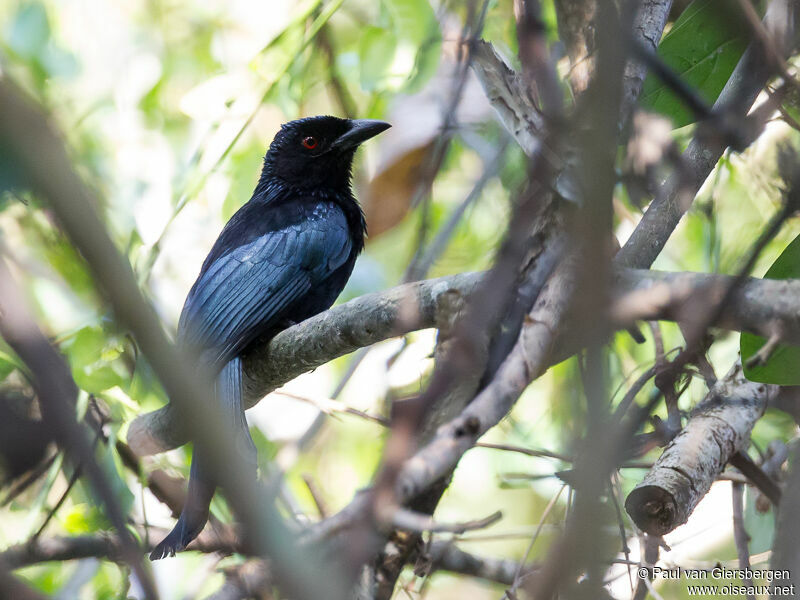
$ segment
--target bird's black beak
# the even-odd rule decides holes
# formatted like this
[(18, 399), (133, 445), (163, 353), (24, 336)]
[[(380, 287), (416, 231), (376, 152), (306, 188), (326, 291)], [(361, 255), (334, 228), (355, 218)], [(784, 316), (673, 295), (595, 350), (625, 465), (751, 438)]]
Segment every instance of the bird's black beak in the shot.
[(342, 151), (351, 149), (391, 127), (389, 123), (377, 120), (363, 119), (358, 120), (349, 120), (350, 129), (334, 141), (330, 147)]

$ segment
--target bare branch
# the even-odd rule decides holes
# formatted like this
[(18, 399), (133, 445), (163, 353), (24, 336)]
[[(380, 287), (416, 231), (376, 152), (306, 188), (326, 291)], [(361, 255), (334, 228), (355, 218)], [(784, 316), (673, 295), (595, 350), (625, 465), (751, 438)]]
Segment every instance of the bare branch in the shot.
[(438, 522), (428, 515), (421, 514), (404, 508), (399, 508), (395, 510), (391, 520), (393, 526), (399, 529), (421, 533), (424, 532), (447, 532), (459, 534), (478, 529), (484, 529), (499, 521), (502, 517), (502, 512), (498, 511), (484, 518), (465, 522), (451, 523), (444, 523)]
[[(655, 51), (660, 41), (672, 4), (672, 0), (642, 0), (639, 4), (633, 23), (632, 32), (633, 39), (645, 47)], [(647, 72), (647, 65), (634, 60), (627, 63), (623, 77), (623, 93), (620, 112), (621, 116), (621, 128), (624, 128), (631, 115), (642, 88)]]
[[(617, 298), (612, 305), (610, 319), (620, 327), (638, 320), (692, 321), (700, 306), (713, 305), (721, 299), (736, 279), (732, 276), (686, 272), (672, 273), (644, 270), (616, 270), (614, 293)], [(796, 300), (800, 291), (800, 280), (778, 280), (746, 278), (735, 290), (716, 321), (709, 325), (737, 331), (744, 331), (771, 338), (776, 324), (780, 324), (784, 342), (800, 344), (800, 323), (791, 315), (796, 314)]]
[(768, 400), (777, 394), (778, 387), (746, 381), (739, 366), (738, 365), (712, 389), (706, 398), (694, 411), (686, 426), (667, 447), (643, 480), (627, 497), (625, 507), (639, 528), (652, 535), (663, 535), (684, 523), (730, 459), (735, 453), (747, 449), (752, 428), (765, 409)]
[(539, 148), (539, 136), (543, 130), (544, 120), (530, 98), (523, 78), (512, 69), (505, 60), (490, 43), (479, 40), (474, 43), (472, 67), (500, 121), (521, 147), (527, 156), (533, 156)]
[[(279, 333), (266, 345), (256, 348), (245, 360), (247, 406), (255, 405), (265, 395), (298, 375), (358, 349), (415, 330), (433, 327), (446, 320), (454, 308), (460, 305), (453, 298), (466, 298), (474, 289), (481, 277), (481, 273), (467, 273), (407, 284), (383, 292), (366, 295), (329, 310)], [(128, 433), (128, 442), (138, 455), (157, 453), (184, 444), (188, 438), (174, 407), (169, 405), (161, 409), (138, 417), (131, 423)]]
[(743, 451), (739, 451), (732, 456), (729, 461), (730, 465), (738, 469), (745, 478), (745, 481), (750, 483), (754, 486), (776, 507), (780, 504), (782, 493), (780, 486), (757, 464)]
[(460, 549), (452, 542), (446, 541), (434, 541), (421, 558), (428, 563), (423, 565), (424, 569), (418, 566), (415, 570), (419, 576), (424, 572), (433, 572), (439, 570), (467, 575), (510, 586), (520, 565), (513, 560), (474, 556)]
[[(395, 491), (398, 504), (407, 503), (449, 474), (466, 451), (472, 447), (480, 436), (496, 424), (506, 415), (528, 383), (546, 369), (554, 334), (559, 328), (572, 291), (571, 277), (562, 276), (559, 271), (553, 275), (525, 321), (519, 340), (499, 369), (495, 377), (459, 415), (438, 429), (430, 442), (405, 462), (398, 476)], [(346, 507), (336, 514), (312, 527), (303, 537), (304, 541), (320, 540), (334, 535), (352, 526), (366, 510), (369, 500), (367, 492), (360, 492)]]
[[(278, 387), (298, 375), (354, 350), (420, 328), (434, 327), (445, 321), (459, 303), (452, 301), (456, 298), (467, 298), (483, 274), (467, 273), (407, 284), (382, 292), (366, 295), (339, 306), (281, 332), (268, 344), (255, 350), (246, 361), (249, 371), (248, 406), (258, 402), (262, 394)], [(730, 284), (732, 277), (689, 272), (675, 273), (619, 268), (615, 273), (611, 321), (620, 328), (638, 320), (682, 320), (695, 300), (706, 302), (717, 294), (721, 296)], [(780, 323), (785, 343), (800, 343), (800, 325), (797, 321), (795, 303), (800, 294), (800, 280), (764, 280), (749, 278), (739, 287), (715, 326), (770, 337), (774, 323)], [(176, 447), (187, 440), (174, 407), (168, 406), (141, 416), (131, 424), (128, 435), (129, 442), (137, 454), (150, 454)], [(581, 335), (569, 328), (561, 333), (550, 363), (562, 360), (577, 350), (582, 342)]]
[[(0, 552), (0, 560), (11, 570), (46, 562), (59, 562), (89, 558), (97, 558), (114, 562), (124, 562), (124, 551), (118, 536), (109, 533), (101, 532), (94, 535), (41, 537), (30, 541), (12, 546)], [(233, 540), (204, 532), (189, 546), (189, 549), (205, 553), (219, 552), (228, 554), (242, 550)], [(151, 532), (167, 533), (166, 530), (150, 527)], [(145, 529), (139, 528), (138, 533), (144, 537)]]

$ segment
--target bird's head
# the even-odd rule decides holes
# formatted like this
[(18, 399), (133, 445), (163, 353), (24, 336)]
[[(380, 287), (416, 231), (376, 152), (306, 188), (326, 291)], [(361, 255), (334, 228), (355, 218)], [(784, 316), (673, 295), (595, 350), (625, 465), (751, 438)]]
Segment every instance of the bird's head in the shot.
[(376, 120), (358, 120), (344, 119), (331, 116), (315, 116), (292, 121), (283, 125), (273, 140), (264, 160), (264, 176), (278, 178), (295, 187), (313, 189), (322, 187), (337, 189), (349, 185), (351, 168), (355, 151), (360, 144), (391, 127), (388, 123)]

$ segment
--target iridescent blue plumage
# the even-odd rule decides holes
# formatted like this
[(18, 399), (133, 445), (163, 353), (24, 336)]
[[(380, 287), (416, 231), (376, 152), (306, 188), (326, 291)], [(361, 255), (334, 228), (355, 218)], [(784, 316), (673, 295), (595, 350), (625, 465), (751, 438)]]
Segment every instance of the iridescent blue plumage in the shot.
[[(241, 355), (255, 339), (265, 340), (292, 323), (299, 322), (330, 307), (342, 290), (364, 245), (365, 219), (350, 189), (350, 169), (357, 145), (389, 127), (385, 122), (362, 120), (348, 120), (331, 117), (314, 117), (286, 123), (275, 137), (266, 156), (262, 174), (252, 198), (227, 223), (205, 261), (185, 303), (179, 323), (178, 342), (199, 357), (201, 369), (211, 369), (216, 376), (216, 397), (242, 440), (236, 447), (244, 448), (243, 464), (255, 477), (256, 455), (244, 416)], [(182, 550), (204, 527), (215, 485), (198, 451), (193, 458), (187, 502), (174, 529), (149, 555), (155, 560)]]

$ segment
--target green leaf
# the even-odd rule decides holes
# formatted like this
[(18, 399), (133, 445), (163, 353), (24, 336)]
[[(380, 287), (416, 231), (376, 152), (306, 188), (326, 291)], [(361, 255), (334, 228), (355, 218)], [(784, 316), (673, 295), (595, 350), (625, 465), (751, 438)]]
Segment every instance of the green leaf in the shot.
[(362, 88), (367, 91), (402, 91), (412, 93), (419, 90), (437, 70), (441, 52), (441, 33), (438, 22), (428, 0), (383, 0), (382, 5), (388, 18), (384, 27), (370, 26), (364, 29), (359, 43), (360, 79)]
[(67, 533), (74, 535), (88, 534), (97, 532), (99, 530), (111, 528), (111, 525), (104, 513), (101, 506), (84, 503), (80, 503), (73, 506), (66, 514), (63, 519), (63, 525)]
[(25, 366), (15, 355), (0, 348), (0, 382), (4, 381), (14, 370), (19, 369), (23, 372), (27, 370)]
[(136, 358), (133, 376), (128, 384), (127, 389), (123, 386), (128, 396), (141, 407), (153, 409), (166, 403), (167, 401), (167, 396), (154, 372), (143, 356), (139, 353)]
[(97, 393), (115, 386), (125, 384), (127, 375), (122, 364), (117, 360), (121, 354), (121, 347), (117, 340), (110, 336), (99, 327), (95, 326), (88, 326), (83, 328), (61, 344), (61, 348), (68, 358), (76, 384), (82, 389), (90, 393)]
[(367, 26), (360, 39), (359, 51), (360, 65), (360, 83), (362, 88), (367, 91), (374, 91), (386, 88), (391, 74), (390, 72), (397, 45), (397, 39), (393, 32), (383, 28), (374, 26)]
[(119, 371), (114, 364), (105, 364), (107, 365), (88, 366), (78, 371), (73, 371), (73, 376), (77, 385), (83, 390), (89, 393), (95, 394), (114, 387), (124, 385), (125, 381), (124, 374)]
[(43, 5), (37, 1), (22, 5), (14, 17), (8, 32), (8, 43), (12, 50), (22, 57), (28, 59), (37, 58), (45, 47), (50, 36), (50, 28), (46, 11)]
[(74, 368), (83, 367), (97, 362), (100, 356), (103, 352), (106, 344), (106, 336), (101, 328), (94, 326), (87, 326), (80, 329), (61, 344), (61, 349), (67, 356), (72, 367)]
[(4, 381), (15, 369), (17, 367), (9, 361), (7, 361), (0, 357), (0, 382)]
[[(774, 350), (765, 364), (749, 367), (746, 362), (767, 342), (765, 338), (747, 333), (742, 333), (740, 339), (740, 348), (745, 375), (750, 381), (783, 385), (800, 385), (800, 347), (793, 346), (779, 345)], [(788, 245), (766, 273), (764, 278), (775, 279), (800, 278), (800, 235)]]
[(418, 91), (435, 71), (439, 61), (441, 45), (441, 33), (436, 16), (428, 0), (385, 0), (385, 7), (390, 16), (397, 41), (393, 64), (401, 69), (409, 67), (405, 75), (407, 82), (404, 90), (408, 92)]
[[(711, 104), (716, 100), (744, 51), (748, 41), (747, 26), (737, 10), (723, 0), (694, 0), (683, 12), (670, 31), (662, 40), (658, 48), (658, 56), (680, 75), (682, 79)], [(694, 116), (677, 96), (654, 75), (649, 75), (645, 80), (641, 100), (641, 107), (670, 117), (676, 129), (696, 121)]]

